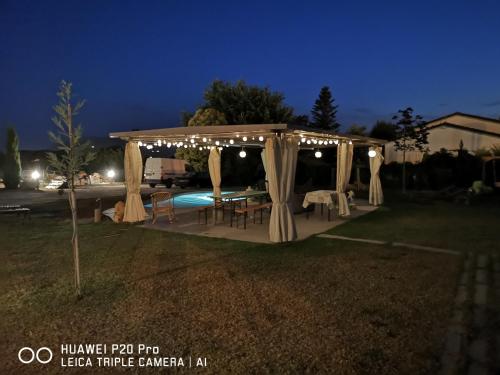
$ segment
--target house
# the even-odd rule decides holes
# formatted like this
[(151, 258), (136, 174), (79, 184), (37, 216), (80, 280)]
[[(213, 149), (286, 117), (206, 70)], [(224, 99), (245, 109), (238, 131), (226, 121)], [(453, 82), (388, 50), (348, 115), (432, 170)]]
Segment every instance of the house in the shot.
[[(434, 153), (444, 149), (453, 152), (458, 150), (463, 143), (463, 148), (474, 154), (479, 149), (487, 150), (496, 145), (500, 146), (500, 119), (496, 119), (456, 112), (449, 115), (438, 118), (428, 122), (425, 126), (428, 128), (428, 153)], [(385, 145), (385, 163), (398, 162), (403, 162), (403, 152), (394, 150), (394, 142), (390, 142)], [(406, 153), (406, 161), (414, 163), (419, 163), (422, 159), (424, 153), (419, 151), (411, 151)]]

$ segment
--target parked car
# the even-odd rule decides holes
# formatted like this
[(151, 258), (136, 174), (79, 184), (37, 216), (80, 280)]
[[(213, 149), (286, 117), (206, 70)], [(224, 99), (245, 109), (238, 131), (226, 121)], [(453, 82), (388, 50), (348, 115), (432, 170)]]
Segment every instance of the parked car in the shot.
[(186, 169), (187, 164), (185, 160), (166, 158), (157, 158), (149, 157), (146, 161), (144, 169), (144, 182), (149, 184), (150, 187), (154, 187), (158, 184), (164, 184), (167, 188), (171, 187), (175, 179), (187, 176), (188, 172)]

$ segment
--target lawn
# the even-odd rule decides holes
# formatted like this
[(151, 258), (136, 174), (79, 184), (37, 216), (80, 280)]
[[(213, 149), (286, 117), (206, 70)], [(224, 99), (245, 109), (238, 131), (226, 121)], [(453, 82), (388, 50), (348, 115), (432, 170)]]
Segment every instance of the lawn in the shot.
[(500, 253), (500, 198), (492, 196), (484, 199), (471, 205), (457, 204), (437, 200), (413, 201), (405, 202), (399, 197), (388, 201), (385, 205), (375, 212), (333, 229), (329, 233), (345, 236), (416, 244), (466, 252), (470, 251), (481, 253)]
[[(317, 238), (291, 244), (275, 246), (181, 235), (110, 223), (81, 225), (82, 259), (84, 298), (76, 301), (72, 291), (72, 260), (69, 246), (70, 226), (68, 220), (36, 218), (27, 226), (5, 218), (0, 221), (0, 231), (3, 241), (0, 254), (0, 313), (2, 317), (0, 348), (3, 373), (38, 372), (42, 367), (21, 365), (17, 360), (17, 351), (23, 346), (42, 346), (57, 347), (62, 343), (142, 343), (159, 345), (163, 356), (200, 356), (208, 358), (208, 368), (199, 373), (317, 373), (368, 374), (435, 373), (454, 298), (455, 286), (461, 262), (460, 257), (381, 246)], [(427, 205), (411, 204), (392, 205), (335, 229), (334, 233), (359, 237), (386, 239), (466, 250), (490, 251), (498, 235), (488, 221), (496, 216), (488, 206), (458, 207), (445, 202)], [(483, 211), (487, 220), (485, 232), (461, 230), (475, 224), (484, 226)], [(59, 367), (57, 361), (47, 365), (51, 373), (64, 372)]]

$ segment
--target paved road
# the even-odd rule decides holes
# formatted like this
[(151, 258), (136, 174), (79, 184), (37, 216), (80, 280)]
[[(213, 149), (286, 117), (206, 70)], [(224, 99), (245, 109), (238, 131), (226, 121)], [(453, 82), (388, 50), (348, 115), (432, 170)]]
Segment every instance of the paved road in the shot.
[[(6, 190), (2, 189), (0, 192), (0, 205), (11, 205), (16, 204), (28, 206), (35, 204), (49, 203), (68, 199), (66, 194), (60, 195), (56, 191), (14, 190)], [(126, 192), (124, 184), (120, 183), (116, 183), (111, 185), (95, 185), (83, 187), (77, 189), (77, 199), (116, 197), (121, 196), (125, 196)], [(154, 191), (163, 189), (153, 189), (146, 185), (141, 185), (141, 192), (144, 194), (149, 194)]]

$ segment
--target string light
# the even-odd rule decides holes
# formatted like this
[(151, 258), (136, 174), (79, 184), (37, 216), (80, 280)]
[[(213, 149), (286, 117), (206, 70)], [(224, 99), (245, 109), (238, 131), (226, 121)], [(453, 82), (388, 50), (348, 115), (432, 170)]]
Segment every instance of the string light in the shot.
[(215, 145), (219, 146), (220, 142), (217, 140), (216, 142), (215, 140)]
[(306, 141), (307, 144), (311, 144), (311, 141), (309, 140)]
[[(245, 143), (246, 142), (248, 138), (245, 136), (244, 135), (242, 139)], [(245, 155), (246, 155), (246, 154), (245, 153)]]
[(167, 144), (168, 149), (169, 148), (170, 148), (172, 144), (169, 142)]
[(205, 137), (203, 137), (202, 140), (203, 142), (207, 142), (207, 138)]
[(192, 137), (190, 141), (192, 143), (194, 143), (195, 141)]
[(245, 150), (243, 148), (239, 153), (240, 158), (245, 158), (247, 154)]
[(318, 150), (317, 150), (314, 155), (315, 155), (316, 158), (321, 158), (322, 156), (322, 152)]
[(301, 142), (304, 143), (306, 142), (306, 139), (305, 138), (301, 138)]
[(336, 145), (338, 145), (339, 141), (336, 139), (332, 142)]
[(234, 144), (234, 140), (232, 139), (230, 139), (229, 142), (230, 144)]
[(263, 142), (261, 141), (264, 141), (264, 137), (263, 136), (259, 136), (258, 140), (259, 138), (259, 141)]
[(377, 153), (376, 152), (375, 150), (369, 150), (368, 155), (371, 159), (372, 158), (375, 157)]
[(140, 140), (138, 143), (139, 148), (140, 147), (144, 145), (143, 144)]

